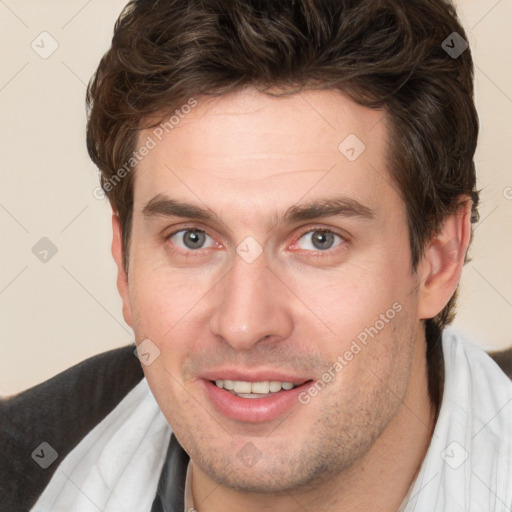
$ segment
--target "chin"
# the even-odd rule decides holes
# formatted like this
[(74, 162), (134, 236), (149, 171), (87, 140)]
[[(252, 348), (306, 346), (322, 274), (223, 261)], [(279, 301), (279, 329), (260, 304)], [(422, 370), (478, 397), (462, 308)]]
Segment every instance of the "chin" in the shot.
[[(289, 439), (281, 441), (287, 444), (286, 448), (275, 443), (258, 444), (262, 439), (254, 439), (254, 445), (246, 436), (241, 449), (230, 444), (215, 447), (211, 444), (207, 447), (199, 445), (193, 441), (195, 445), (190, 454), (195, 464), (214, 481), (218, 484), (232, 489), (239, 492), (250, 493), (280, 495), (287, 495), (294, 490), (302, 492), (317, 487), (329, 471), (333, 470), (332, 464), (328, 464), (325, 457), (305, 452), (303, 447), (299, 442), (295, 448), (289, 444)], [(340, 471), (340, 466), (336, 464), (335, 472)], [(262, 450), (255, 448), (256, 443)]]

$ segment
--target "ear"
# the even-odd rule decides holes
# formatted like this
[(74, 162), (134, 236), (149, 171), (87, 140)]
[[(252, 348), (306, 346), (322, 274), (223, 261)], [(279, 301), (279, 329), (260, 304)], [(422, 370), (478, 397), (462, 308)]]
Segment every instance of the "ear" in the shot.
[(128, 280), (128, 276), (124, 267), (123, 260), (122, 230), (119, 215), (115, 211), (112, 216), (112, 227), (113, 231), (112, 252), (113, 257), (117, 266), (117, 287), (123, 303), (123, 316), (127, 324), (132, 328), (132, 317), (129, 292)]
[(472, 200), (468, 197), (462, 196), (458, 199), (465, 202), (459, 206), (457, 212), (447, 217), (439, 233), (434, 236), (426, 250), (418, 267), (418, 272), (421, 280), (418, 310), (420, 320), (432, 318), (441, 312), (456, 290), (461, 274), (466, 254), (471, 238), (471, 214)]

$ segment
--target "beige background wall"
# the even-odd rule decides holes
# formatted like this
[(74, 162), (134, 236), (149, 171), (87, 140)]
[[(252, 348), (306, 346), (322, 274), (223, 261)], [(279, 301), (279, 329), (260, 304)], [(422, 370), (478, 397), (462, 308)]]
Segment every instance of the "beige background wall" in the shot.
[[(5, 396), (33, 385), (92, 355), (131, 342), (133, 334), (122, 319), (121, 304), (115, 285), (115, 268), (110, 253), (111, 228), (108, 202), (93, 197), (93, 190), (98, 184), (96, 172), (86, 153), (84, 96), (86, 84), (110, 41), (114, 22), (126, 0), (0, 0), (0, 35), (2, 58), (0, 74), (0, 212), (1, 244), (0, 283), (0, 394)], [(479, 185), (482, 190), (481, 220), (476, 230), (471, 262), (465, 267), (462, 278), (459, 314), (455, 325), (487, 349), (497, 349), (512, 346), (512, 176), (510, 158), (512, 123), (512, 33), (512, 0), (459, 0), (459, 11), (473, 49), (476, 65), (477, 104), (481, 121), (481, 134), (477, 157)], [(32, 247), (46, 236), (54, 245), (42, 241), (33, 254)], [(58, 251), (52, 257), (52, 246)]]

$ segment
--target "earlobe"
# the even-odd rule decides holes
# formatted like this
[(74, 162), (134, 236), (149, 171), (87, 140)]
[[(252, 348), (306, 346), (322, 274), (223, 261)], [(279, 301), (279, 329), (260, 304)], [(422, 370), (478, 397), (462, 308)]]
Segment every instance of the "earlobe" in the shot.
[(471, 236), (471, 208), (472, 202), (468, 197), (465, 202), (461, 204), (457, 212), (447, 217), (440, 232), (433, 237), (423, 256), (419, 266), (420, 283), (419, 318), (424, 319), (433, 318), (443, 309), (456, 290), (461, 274)]
[(117, 267), (117, 287), (123, 303), (123, 316), (127, 324), (132, 328), (132, 318), (129, 293), (128, 276), (124, 266), (122, 235), (122, 229), (120, 220), (117, 213), (113, 211), (112, 220), (113, 237), (111, 251)]

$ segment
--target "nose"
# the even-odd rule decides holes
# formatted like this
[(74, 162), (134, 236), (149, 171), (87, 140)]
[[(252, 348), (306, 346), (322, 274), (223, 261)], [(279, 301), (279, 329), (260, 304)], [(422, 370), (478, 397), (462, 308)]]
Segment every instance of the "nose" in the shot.
[(251, 263), (236, 255), (231, 269), (218, 285), (216, 305), (213, 309), (209, 324), (211, 333), (216, 336), (221, 338), (238, 351), (249, 350), (264, 339), (268, 342), (286, 339), (290, 336), (293, 329), (292, 313), (290, 309), (292, 294), (276, 275), (276, 271), (270, 269), (263, 252), (256, 260)]

